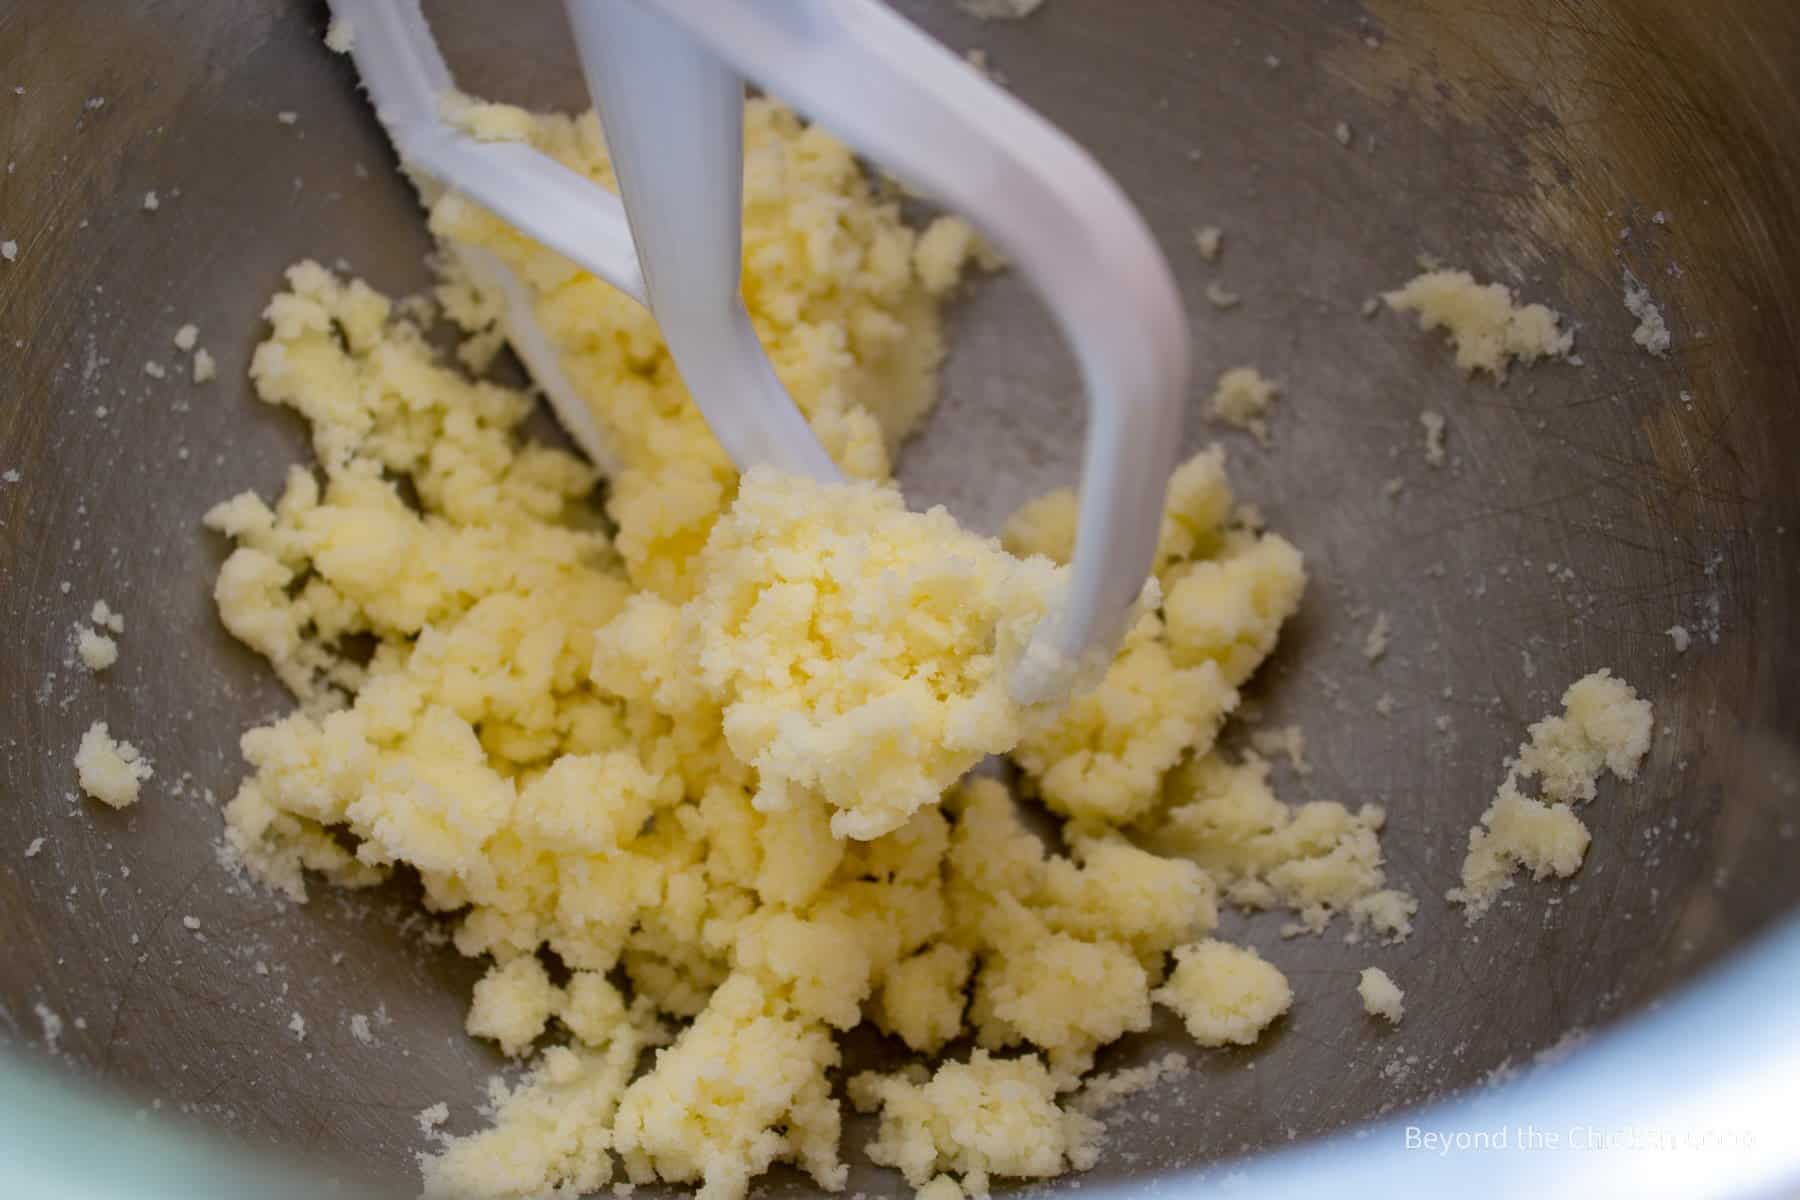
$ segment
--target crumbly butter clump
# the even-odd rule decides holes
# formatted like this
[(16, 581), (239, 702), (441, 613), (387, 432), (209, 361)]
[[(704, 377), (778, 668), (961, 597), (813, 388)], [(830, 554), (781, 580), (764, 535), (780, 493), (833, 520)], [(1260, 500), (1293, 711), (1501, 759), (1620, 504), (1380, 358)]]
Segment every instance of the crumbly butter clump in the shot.
[(757, 809), (785, 811), (814, 791), (833, 808), (832, 833), (865, 840), (892, 831), (987, 755), (1006, 752), (1018, 742), (1022, 713), (1008, 696), (1006, 675), (1050, 601), (1060, 571), (1045, 560), (1019, 561), (992, 542), (963, 531), (943, 508), (909, 514), (896, 489), (866, 483), (831, 488), (761, 470), (744, 478), (734, 507), (714, 529), (698, 565), (704, 585), (688, 614), (701, 647), (701, 681), (723, 709), (725, 736), (734, 755), (758, 769)]
[[(1004, 691), (1006, 662), (1054, 594), (1073, 533), (1073, 496), (1045, 500), (1008, 526), (1008, 553), (937, 513), (909, 514), (887, 482), (890, 451), (931, 405), (940, 350), (937, 308), (974, 244), (952, 225), (915, 235), (870, 189), (844, 147), (762, 101), (747, 111), (745, 298), (779, 372), (854, 483), (830, 487), (758, 472), (740, 481), (688, 399), (648, 315), (453, 194), (434, 198), (450, 268), (438, 300), (465, 331), (464, 368), (494, 351), (496, 306), (454, 265), (459, 246), (481, 245), (518, 269), (615, 455), (602, 515), (590, 465), (517, 435), (531, 399), (447, 365), (395, 304), (310, 262), (292, 269), (250, 370), (259, 396), (310, 421), (317, 469), (294, 468), (273, 505), (247, 492), (207, 516), (235, 544), (215, 588), (223, 623), (268, 658), (301, 702), (296, 712), (242, 737), (251, 772), (226, 810), (230, 843), (254, 872), (300, 899), (313, 876), (353, 888), (410, 867), (432, 911), (456, 914), (455, 946), (492, 964), (471, 1000), (468, 1030), (535, 1064), (520, 1081), (490, 1088), (492, 1125), (425, 1160), (430, 1196), (520, 1198), (666, 1180), (733, 1200), (772, 1164), (794, 1163), (825, 1190), (842, 1187), (837, 1035), (868, 1020), (933, 1063), (856, 1081), (851, 1098), (882, 1113), (874, 1155), (935, 1195), (985, 1194), (992, 1176), (1042, 1177), (1092, 1163), (1100, 1130), (1073, 1099), (1099, 1048), (1150, 1023), (1153, 998), (1176, 1007), (1205, 1040), (1249, 1041), (1289, 1003), (1278, 970), (1213, 940), (1217, 897), (1294, 908), (1308, 930), (1342, 912), (1398, 936), (1412, 901), (1384, 885), (1374, 812), (1281, 805), (1256, 760), (1233, 766), (1212, 749), (1219, 725), (1297, 607), (1306, 576), (1295, 547), (1232, 516), (1222, 452), (1202, 451), (1171, 479), (1152, 598), (1096, 692), (1059, 710), (1017, 710)], [(458, 113), (498, 137), (523, 137), (604, 184), (611, 178), (594, 123), (481, 108)], [(1069, 822), (1052, 853), (995, 778), (956, 779), (981, 756), (1015, 746), (1030, 787)], [(934, 1058), (965, 1035), (979, 1048), (965, 1063)], [(376, 644), (366, 660), (338, 652), (350, 637)]]
[(1176, 966), (1165, 985), (1156, 991), (1153, 997), (1179, 1014), (1192, 1037), (1202, 1045), (1253, 1044), (1265, 1028), (1290, 1008), (1293, 994), (1284, 976), (1250, 949), (1210, 939), (1175, 950)]
[(1263, 376), (1254, 366), (1244, 366), (1227, 370), (1220, 376), (1211, 399), (1211, 412), (1215, 418), (1249, 433), (1266, 446), (1269, 441), (1267, 413), (1279, 394), (1279, 385)]
[(1542, 304), (1516, 305), (1512, 291), (1502, 283), (1479, 284), (1469, 272), (1458, 270), (1432, 270), (1415, 277), (1402, 287), (1382, 294), (1382, 298), (1393, 311), (1417, 313), (1423, 330), (1444, 329), (1455, 348), (1457, 365), (1465, 372), (1485, 371), (1503, 381), (1510, 363), (1515, 360), (1530, 364), (1544, 357), (1566, 357), (1573, 348), (1573, 333), (1561, 328), (1559, 315)]
[(80, 625), (76, 632), (76, 644), (78, 656), (87, 669), (96, 673), (106, 670), (116, 663), (119, 654), (117, 643), (112, 637)]
[[(1629, 685), (1603, 668), (1573, 683), (1562, 696), (1563, 713), (1536, 722), (1481, 821), (1471, 831), (1459, 886), (1448, 893), (1449, 900), (1464, 905), (1470, 924), (1484, 915), (1498, 895), (1512, 884), (1514, 872), (1522, 866), (1538, 878), (1571, 876), (1582, 864), (1591, 835), (1571, 806), (1595, 798), (1599, 776), (1609, 769), (1616, 778), (1630, 781), (1648, 750), (1654, 724), (1652, 706)], [(1525, 795), (1519, 784), (1535, 777), (1541, 797)]]
[(1370, 967), (1362, 970), (1359, 977), (1358, 991), (1365, 1010), (1369, 1015), (1382, 1017), (1392, 1024), (1398, 1024), (1404, 1016), (1404, 991), (1379, 967)]
[(1099, 1125), (1091, 1116), (1059, 1105), (1056, 1081), (1036, 1058), (998, 1059), (978, 1048), (967, 1062), (947, 1062), (923, 1082), (896, 1075), (861, 1074), (850, 1081), (850, 1097), (859, 1110), (883, 1114), (877, 1136), (865, 1149), (873, 1162), (898, 1168), (915, 1187), (924, 1187), (943, 1172), (961, 1178), (964, 1190), (985, 1195), (989, 1175), (1040, 1179), (1091, 1166), (1097, 1158)]
[(513, 1089), (497, 1078), (490, 1080), (488, 1102), (494, 1118), (492, 1128), (451, 1142), (441, 1155), (423, 1157), (424, 1196), (431, 1200), (455, 1200), (473, 1196), (520, 1197), (541, 1195), (547, 1186), (560, 1186), (568, 1195), (581, 1195), (606, 1185), (614, 1176), (612, 1125), (621, 1096), (646, 1045), (645, 1030), (632, 1022), (621, 1022), (601, 1048), (556, 1045), (545, 1050), (530, 1074)]
[[(1034, 717), (1014, 756), (1047, 805), (1077, 822), (1122, 825), (1135, 821), (1159, 803), (1164, 776), (1184, 757), (1204, 755), (1238, 701), (1237, 690), (1273, 648), (1280, 625), (1296, 611), (1305, 580), (1300, 552), (1277, 535), (1256, 533), (1229, 521), (1233, 502), (1222, 449), (1214, 446), (1180, 465), (1169, 480), (1154, 569), (1165, 598), (1162, 614), (1145, 614), (1128, 633), (1116, 659), (1097, 686), (1069, 700), (1059, 711)], [(1064, 489), (1027, 504), (1008, 520), (1002, 536), (1007, 549), (1067, 563), (1073, 551), (1078, 497)]]
[(1408, 937), (1417, 902), (1404, 892), (1388, 887), (1378, 835), (1386, 816), (1380, 807), (1366, 804), (1355, 812), (1336, 802), (1316, 801), (1293, 809), (1280, 801), (1268, 785), (1269, 763), (1253, 755), (1236, 764), (1216, 753), (1184, 763), (1166, 781), (1166, 809), (1151, 830), (1148, 843), (1161, 852), (1182, 854), (1206, 868), (1230, 901), (1248, 909), (1285, 908), (1296, 915), (1284, 933), (1318, 933), (1340, 912), (1351, 917), (1352, 937), (1369, 928), (1388, 942)]
[(153, 771), (150, 763), (132, 743), (114, 740), (105, 722), (95, 722), (83, 735), (74, 760), (80, 785), (88, 795), (116, 809), (128, 807), (138, 799), (141, 783), (151, 778)]

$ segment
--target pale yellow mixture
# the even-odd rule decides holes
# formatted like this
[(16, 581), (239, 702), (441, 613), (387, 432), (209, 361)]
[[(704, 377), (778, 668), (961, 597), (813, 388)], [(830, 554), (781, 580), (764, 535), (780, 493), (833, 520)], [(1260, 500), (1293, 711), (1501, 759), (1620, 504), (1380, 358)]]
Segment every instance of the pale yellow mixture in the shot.
[[(230, 844), (256, 874), (300, 899), (311, 877), (354, 888), (412, 867), (432, 910), (454, 916), (457, 949), (492, 961), (471, 1002), (468, 1031), (534, 1063), (519, 1083), (491, 1085), (492, 1125), (423, 1162), (430, 1196), (527, 1197), (663, 1179), (734, 1199), (773, 1163), (794, 1163), (828, 1191), (844, 1186), (838, 1035), (868, 1021), (918, 1054), (907, 1069), (848, 1080), (847, 1100), (880, 1117), (868, 1154), (935, 1198), (985, 1194), (994, 1178), (1043, 1178), (1094, 1163), (1104, 1126), (1080, 1088), (1098, 1050), (1170, 1007), (1201, 1045), (1252, 1044), (1289, 1010), (1293, 994), (1278, 967), (1213, 936), (1219, 902), (1288, 912), (1290, 933), (1316, 933), (1342, 915), (1353, 936), (1406, 937), (1417, 902), (1385, 877), (1379, 807), (1282, 803), (1260, 756), (1228, 757), (1214, 742), (1305, 588), (1301, 553), (1233, 504), (1222, 450), (1204, 450), (1174, 473), (1147, 603), (1098, 687), (1060, 707), (1020, 708), (1003, 686), (1009, 661), (1062, 584), (1077, 504), (1065, 491), (1027, 506), (996, 542), (961, 530), (946, 512), (909, 513), (888, 481), (894, 449), (935, 401), (940, 305), (981, 247), (958, 222), (912, 231), (839, 143), (761, 100), (747, 112), (745, 300), (781, 377), (853, 483), (829, 487), (758, 471), (740, 480), (690, 401), (646, 311), (454, 194), (435, 198), (430, 219), (447, 252), (438, 303), (468, 333), (453, 367), (384, 296), (308, 262), (291, 269), (251, 368), (258, 395), (309, 420), (317, 463), (294, 468), (273, 504), (246, 492), (207, 516), (235, 544), (215, 589), (225, 626), (267, 657), (300, 702), (291, 716), (243, 735), (251, 773), (227, 809)], [(531, 397), (472, 377), (498, 349), (497, 306), (456, 264), (467, 245), (494, 252), (531, 285), (539, 316), (617, 459), (600, 504), (590, 464), (517, 435)], [(481, 106), (464, 119), (534, 144), (603, 184), (612, 178), (595, 122)], [(148, 767), (97, 729), (82, 784), (110, 803), (126, 802)], [(1027, 791), (1064, 820), (1059, 854), (1022, 823), (1020, 797), (970, 767), (1005, 752), (1020, 766)], [(1572, 717), (1614, 772), (1627, 773), (1626, 750), (1603, 723)], [(366, 664), (336, 650), (349, 634), (377, 642)], [(1520, 769), (1565, 789), (1549, 753)], [(965, 1036), (973, 1054), (938, 1057)]]

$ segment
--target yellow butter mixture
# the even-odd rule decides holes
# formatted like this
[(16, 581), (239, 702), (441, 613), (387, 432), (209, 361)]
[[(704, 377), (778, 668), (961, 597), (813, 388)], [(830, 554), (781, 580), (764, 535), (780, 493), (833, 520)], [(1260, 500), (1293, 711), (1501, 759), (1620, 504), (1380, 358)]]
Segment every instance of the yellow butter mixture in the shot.
[[(934, 1197), (985, 1195), (993, 1180), (1049, 1177), (1094, 1163), (1105, 1129), (1083, 1089), (1097, 1052), (1169, 1008), (1201, 1045), (1251, 1045), (1287, 1014), (1293, 994), (1277, 965), (1214, 936), (1221, 903), (1287, 913), (1290, 932), (1406, 937), (1417, 904), (1385, 876), (1380, 807), (1280, 801), (1265, 761), (1214, 744), (1305, 590), (1301, 552), (1235, 506), (1222, 450), (1202, 450), (1170, 480), (1155, 582), (1109, 670), (1066, 703), (1021, 708), (1006, 692), (1007, 668), (1060, 590), (1073, 540), (1075, 496), (1053, 492), (1015, 515), (998, 541), (963, 530), (945, 511), (909, 512), (890, 480), (894, 451), (934, 403), (942, 302), (983, 251), (967, 227), (946, 219), (916, 232), (839, 143), (770, 102), (752, 101), (746, 119), (744, 298), (780, 376), (851, 482), (828, 486), (757, 470), (740, 478), (693, 406), (647, 312), (453, 193), (431, 203), (445, 273), (435, 301), (466, 335), (454, 357), (435, 351), (410, 316), (372, 288), (303, 262), (271, 303), (251, 373), (258, 396), (308, 420), (316, 462), (293, 468), (274, 499), (240, 494), (206, 516), (233, 544), (215, 587), (224, 625), (267, 658), (298, 699), (293, 713), (242, 737), (250, 772), (228, 808), (228, 837), (244, 864), (298, 899), (315, 879), (355, 888), (404, 867), (418, 874), (428, 908), (453, 920), (455, 948), (492, 964), (471, 998), (467, 1030), (530, 1064), (517, 1080), (490, 1084), (491, 1125), (424, 1160), (428, 1195), (514, 1199), (665, 1180), (733, 1200), (774, 1163), (793, 1163), (826, 1191), (845, 1186), (844, 1104), (877, 1114), (868, 1156)], [(532, 397), (480, 377), (499, 344), (498, 305), (458, 263), (471, 247), (495, 254), (529, 284), (539, 318), (612, 452), (605, 469), (519, 434)], [(596, 122), (480, 105), (461, 114), (492, 136), (523, 138), (604, 185), (613, 181)], [(903, 1069), (839, 1079), (839, 1036), (867, 1022), (913, 1056)], [(1620, 738), (1577, 715), (1579, 772), (1623, 766)], [(1499, 842), (1481, 851), (1472, 900), (1528, 856)], [(1527, 761), (1559, 799), (1561, 752)], [(1025, 818), (1038, 804), (1063, 825), (1054, 847)], [(1019, 787), (970, 769), (1010, 754)]]

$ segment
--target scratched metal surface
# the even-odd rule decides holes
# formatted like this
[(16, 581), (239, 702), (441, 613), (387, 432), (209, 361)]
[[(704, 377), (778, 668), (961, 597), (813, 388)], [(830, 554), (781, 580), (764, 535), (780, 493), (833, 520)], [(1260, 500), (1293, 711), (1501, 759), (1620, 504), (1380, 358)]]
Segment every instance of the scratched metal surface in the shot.
[[(1794, 607), (1800, 536), (1795, 380), (1800, 377), (1800, 13), (1755, 1), (1524, 0), (1499, 14), (1471, 1), (1054, 0), (1025, 23), (981, 25), (942, 0), (902, 6), (955, 47), (985, 49), (994, 68), (1113, 169), (1165, 243), (1189, 301), (1200, 363), (1188, 444), (1219, 438), (1199, 410), (1213, 371), (1254, 362), (1284, 383), (1269, 450), (1228, 435), (1237, 487), (1306, 551), (1315, 584), (1255, 698), (1269, 720), (1304, 726), (1314, 771), (1279, 779), (1285, 797), (1387, 805), (1391, 872), (1423, 900), (1414, 937), (1393, 950), (1277, 937), (1275, 921), (1229, 922), (1290, 974), (1298, 995), (1293, 1014), (1252, 1051), (1186, 1053), (1195, 1073), (1134, 1101), (1096, 1175), (1135, 1180), (1308, 1136), (1473, 1083), (1580, 1030), (1601, 1027), (1692, 976), (1796, 903), (1800, 688)], [(459, 1032), (473, 965), (424, 941), (403, 888), (289, 908), (235, 882), (214, 863), (218, 800), (236, 786), (238, 731), (283, 709), (281, 690), (216, 624), (208, 591), (223, 548), (197, 526), (204, 507), (245, 487), (269, 493), (304, 449), (296, 421), (252, 402), (243, 375), (263, 301), (295, 258), (341, 259), (392, 292), (425, 283), (421, 224), (344, 62), (319, 48), (320, 8), (265, 0), (228, 5), (0, 2), (0, 238), (18, 240), (18, 261), (0, 264), (0, 472), (0, 633), (0, 1038), (11, 1048), (236, 1134), (405, 1182), (420, 1141), (413, 1113), (442, 1099), (467, 1129), (481, 1079), (499, 1063)], [(910, 493), (984, 525), (1075, 472), (1080, 396), (1065, 353), (1017, 280), (1002, 276), (980, 286), (957, 314), (943, 406), (903, 463)], [(1570, 680), (1612, 666), (1655, 700), (1660, 732), (1639, 782), (1602, 788), (1587, 867), (1569, 887), (1521, 886), (1473, 933), (1440, 899), (1507, 755)], [(1459, 380), (1442, 346), (1391, 316), (1362, 317), (1363, 299), (1410, 276), (1422, 253), (1505, 280), (1572, 317), (1583, 364), (1521, 371), (1504, 387)], [(436, 4), (445, 42), (471, 88), (547, 103), (577, 95), (553, 9)], [(77, 799), (70, 759), (82, 729), (97, 718), (146, 749), (158, 772), (137, 808), (118, 814)], [(120, 665), (96, 680), (71, 660), (71, 628), (98, 598), (127, 614)], [(1655, 361), (1633, 345), (1620, 280), (1629, 266), (1668, 313), (1677, 350)], [(1359, 1013), (1353, 972), (1380, 963), (1409, 990), (1405, 1024), (1390, 1032)], [(169, 339), (188, 320), (220, 363), (219, 382), (190, 387)], [(1428, 467), (1417, 417), (1427, 407), (1447, 418), (1449, 464)], [(1394, 649), (1371, 668), (1358, 646), (1376, 611), (1391, 614)], [(1112, 1067), (1180, 1043), (1166, 1026), (1105, 1056)], [(1189, 231), (1209, 223), (1227, 231), (1216, 267), (1192, 253)], [(1201, 295), (1215, 279), (1243, 299), (1214, 312)], [(38, 1005), (63, 1018), (61, 1038), (47, 1047)], [(1683, 656), (1663, 631), (1679, 623), (1696, 635)], [(852, 1186), (891, 1191), (891, 1178), (859, 1173)], [(357, 1013), (372, 1018), (373, 1045), (350, 1032)]]

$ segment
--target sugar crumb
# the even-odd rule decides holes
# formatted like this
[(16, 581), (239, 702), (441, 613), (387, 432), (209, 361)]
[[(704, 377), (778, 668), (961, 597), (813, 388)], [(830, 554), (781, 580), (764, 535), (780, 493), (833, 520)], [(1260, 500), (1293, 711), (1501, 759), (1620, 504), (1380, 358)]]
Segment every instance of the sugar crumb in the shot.
[(1425, 462), (1434, 468), (1443, 466), (1446, 460), (1445, 436), (1446, 432), (1446, 421), (1442, 414), (1433, 410), (1426, 410), (1420, 413), (1420, 423), (1425, 433)]
[(1202, 259), (1208, 263), (1217, 262), (1222, 251), (1224, 236), (1223, 232), (1218, 226), (1206, 226), (1195, 230), (1194, 237), (1196, 248)]
[(1671, 344), (1671, 335), (1661, 310), (1655, 303), (1647, 288), (1628, 268), (1623, 273), (1623, 303), (1630, 314), (1638, 319), (1638, 324), (1632, 335), (1633, 342), (1652, 355), (1660, 357), (1666, 354)]
[(106, 629), (115, 634), (123, 634), (125, 626), (123, 615), (114, 609), (104, 600), (96, 600), (90, 612), (91, 623)]
[(1391, 638), (1391, 620), (1387, 611), (1380, 611), (1376, 615), (1372, 625), (1365, 635), (1362, 644), (1362, 654), (1367, 661), (1372, 664), (1379, 660), (1388, 652)]
[(1185, 1058), (1175, 1051), (1170, 1051), (1143, 1065), (1089, 1077), (1074, 1097), (1071, 1104), (1075, 1111), (1092, 1116), (1160, 1083), (1166, 1079), (1180, 1078), (1188, 1074), (1191, 1068)]
[(1285, 755), (1293, 772), (1302, 776), (1310, 774), (1312, 769), (1306, 755), (1306, 742), (1304, 731), (1296, 723), (1277, 728), (1255, 731), (1251, 736), (1251, 744), (1257, 753), (1269, 758), (1279, 755)]
[(959, 7), (970, 16), (985, 21), (1020, 20), (1029, 16), (1040, 8), (1045, 0), (956, 0)]
[(46, 1051), (53, 1056), (60, 1052), (60, 1041), (64, 1028), (63, 1018), (42, 1001), (34, 1004), (34, 1012), (39, 1020)]

